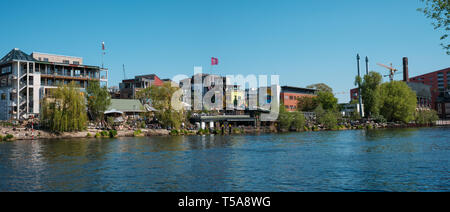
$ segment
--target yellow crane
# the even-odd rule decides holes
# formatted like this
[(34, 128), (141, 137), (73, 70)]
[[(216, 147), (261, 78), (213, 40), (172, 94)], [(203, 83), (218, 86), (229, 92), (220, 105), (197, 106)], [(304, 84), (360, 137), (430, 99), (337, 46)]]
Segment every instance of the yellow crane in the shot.
[(391, 83), (394, 79), (394, 76), (398, 70), (398, 69), (393, 68), (392, 63), (389, 65), (391, 65), (390, 67), (386, 65), (379, 63), (376, 64), (380, 66), (388, 69), (390, 74), (388, 75), (384, 75), (384, 77), (388, 77), (389, 76)]

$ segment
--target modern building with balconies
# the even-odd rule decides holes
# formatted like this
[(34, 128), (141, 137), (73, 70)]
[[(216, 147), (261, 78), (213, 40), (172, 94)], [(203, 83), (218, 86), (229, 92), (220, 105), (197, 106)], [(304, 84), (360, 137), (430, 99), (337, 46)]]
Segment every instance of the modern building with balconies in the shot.
[(108, 70), (97, 66), (83, 65), (83, 58), (34, 52), (30, 56), (17, 48), (11, 51), (4, 57), (0, 61), (0, 120), (9, 120), (14, 119), (18, 120), (27, 118), (31, 115), (39, 114), (40, 108), (40, 101), (54, 89), (59, 85), (74, 82), (84, 91), (91, 81), (96, 81), (103, 85), (108, 86)]

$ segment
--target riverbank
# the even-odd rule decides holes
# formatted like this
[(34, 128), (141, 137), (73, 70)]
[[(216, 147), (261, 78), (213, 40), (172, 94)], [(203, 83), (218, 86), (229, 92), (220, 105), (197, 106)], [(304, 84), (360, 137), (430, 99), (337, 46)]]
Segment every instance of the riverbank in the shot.
[[(234, 127), (225, 129), (207, 130), (174, 130), (170, 131), (165, 129), (125, 129), (117, 131), (108, 131), (93, 129), (91, 129), (81, 132), (52, 133), (44, 130), (33, 130), (26, 128), (6, 127), (0, 127), (0, 134), (1, 138), (9, 138), (4, 140), (12, 141), (17, 140), (32, 140), (55, 139), (86, 138), (117, 137), (134, 137), (167, 136), (194, 135), (219, 134), (228, 135), (236, 135), (266, 133), (278, 133), (291, 132), (296, 130), (282, 130), (272, 126), (265, 126), (256, 128), (254, 127)], [(413, 128), (437, 126), (439, 125), (398, 124), (400, 123), (363, 123), (365, 124), (351, 125), (339, 125), (332, 129), (326, 129), (320, 126), (315, 125), (313, 126), (305, 127), (301, 130), (297, 130), (297, 132), (308, 131), (333, 131), (352, 130), (375, 129), (404, 128)]]

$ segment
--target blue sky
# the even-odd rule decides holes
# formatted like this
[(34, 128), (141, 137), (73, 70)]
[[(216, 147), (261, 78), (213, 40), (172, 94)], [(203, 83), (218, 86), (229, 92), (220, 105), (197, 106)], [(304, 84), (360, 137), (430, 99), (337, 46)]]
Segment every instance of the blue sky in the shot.
[(212, 71), (221, 74), (279, 74), (281, 84), (304, 87), (311, 84), (322, 82), (331, 86), (335, 92), (348, 92), (337, 96), (341, 102), (349, 101), (349, 89), (353, 87), (354, 77), (356, 73), (356, 53), (360, 53), (362, 57), (370, 56), (370, 70), (388, 73), (375, 63), (392, 64), (401, 70), (402, 57), (407, 56), (410, 62), (410, 76), (417, 75), (450, 67), (450, 58), (439, 45), (442, 32), (435, 31), (428, 20), (420, 13), (415, 10), (423, 5), (420, 0), (344, 0), (340, 1), (332, 0), (215, 0), (91, 1), (80, 0), (74, 1), (26, 0), (2, 2), (5, 6), (0, 13), (2, 28), (0, 35), (0, 55), (4, 55), (14, 48), (19, 48), (28, 54), (34, 51), (83, 57), (86, 65), (101, 65), (101, 42), (105, 40), (107, 51), (104, 62), (110, 70), (110, 85), (117, 85), (123, 78), (122, 64), (125, 64), (127, 79), (135, 75), (155, 73), (162, 78), (170, 78), (178, 74), (192, 75), (194, 66), (203, 66), (205, 72), (211, 71), (209, 65), (211, 56), (218, 57), (221, 64)]

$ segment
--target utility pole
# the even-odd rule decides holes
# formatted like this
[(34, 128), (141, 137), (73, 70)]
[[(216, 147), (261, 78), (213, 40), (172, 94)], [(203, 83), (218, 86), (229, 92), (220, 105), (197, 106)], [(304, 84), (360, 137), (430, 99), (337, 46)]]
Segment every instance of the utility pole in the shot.
[(359, 104), (359, 110), (361, 118), (363, 117), (362, 104), (361, 86), (360, 83), (361, 76), (360, 75), (360, 56), (361, 55), (357, 54), (357, 62), (358, 76), (359, 80), (358, 81), (358, 88)]

